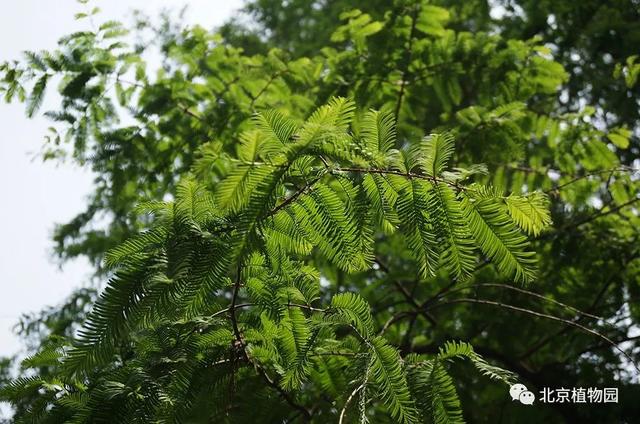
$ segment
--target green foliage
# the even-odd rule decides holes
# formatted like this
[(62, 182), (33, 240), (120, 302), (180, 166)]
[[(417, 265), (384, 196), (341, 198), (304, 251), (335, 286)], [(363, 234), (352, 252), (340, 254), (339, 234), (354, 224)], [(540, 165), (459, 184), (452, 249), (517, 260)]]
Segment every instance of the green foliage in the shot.
[(331, 302), (330, 311), (327, 318), (353, 326), (363, 338), (368, 338), (374, 333), (374, 326), (369, 306), (364, 299), (354, 293), (339, 293), (332, 297)]
[(483, 253), (496, 262), (501, 272), (514, 276), (515, 281), (527, 282), (533, 279), (535, 271), (535, 257), (531, 251), (527, 251), (528, 241), (516, 228), (508, 213), (509, 197), (504, 199), (505, 204), (501, 202), (500, 197), (488, 192), (486, 196), (480, 196), (474, 200), (464, 197), (463, 206), (466, 221), (475, 239)]
[[(416, 422), (417, 417), (409, 391), (405, 376), (403, 374), (400, 357), (396, 349), (388, 345), (384, 339), (377, 337), (371, 340), (372, 357), (369, 371), (373, 380), (380, 390), (379, 395), (381, 400), (385, 404), (396, 421), (400, 423), (407, 423)], [(432, 388), (436, 390), (435, 384)]]
[[(191, 395), (188, 381), (210, 351), (256, 369), (263, 378), (282, 393), (300, 390), (313, 374), (321, 387), (334, 386), (329, 380), (336, 370), (319, 368), (312, 355), (319, 352), (349, 351), (366, 357), (364, 394), (368, 385), (376, 386), (385, 409), (398, 423), (416, 422), (417, 416), (398, 350), (377, 333), (367, 300), (351, 292), (335, 294), (327, 309), (317, 308), (317, 272), (311, 268), (305, 271), (316, 275), (310, 286), (295, 275), (317, 255), (346, 272), (362, 272), (372, 267), (373, 238), (363, 244), (362, 235), (384, 230), (368, 211), (376, 206), (365, 193), (366, 187), (354, 184), (367, 174), (394, 176), (393, 189), (416, 187), (423, 198), (413, 211), (422, 218), (416, 222), (402, 222), (407, 216), (398, 200), (399, 226), (418, 225), (415, 231), (425, 235), (421, 249), (441, 255), (443, 266), (456, 278), (476, 263), (471, 239), (455, 190), (462, 192), (464, 187), (441, 178), (454, 149), (452, 136), (432, 135), (420, 149), (405, 153), (409, 167), (375, 168), (356, 166), (367, 162), (358, 149), (358, 139), (349, 131), (354, 106), (344, 99), (336, 99), (316, 111), (296, 131), (274, 112), (257, 115), (254, 128), (249, 129), (238, 148), (236, 158), (231, 158), (213, 193), (189, 177), (178, 185), (174, 202), (148, 205), (155, 218), (149, 229), (108, 252), (105, 264), (115, 272), (68, 352), (44, 351), (22, 363), (25, 368), (40, 368), (48, 357), (64, 376), (94, 379), (95, 370), (117, 363), (130, 348), (139, 362), (156, 353), (154, 343), (171, 343), (165, 336), (186, 326), (194, 329), (179, 337), (180, 361), (171, 353), (162, 361), (173, 369), (166, 381), (130, 388), (126, 381), (99, 378), (86, 393), (88, 412), (93, 401), (104, 396), (111, 400), (137, 389), (134, 410), (149, 417), (163, 415)], [(371, 111), (358, 133), (376, 142), (385, 163), (397, 161), (392, 117)], [(514, 230), (516, 224), (509, 219), (492, 223), (510, 245), (520, 243), (522, 235)], [(451, 381), (434, 369), (430, 382), (435, 397), (449, 395)], [(33, 380), (16, 382), (5, 390), (11, 400), (17, 391), (54, 383)], [(129, 368), (123, 361), (108, 373), (143, 373), (139, 377), (146, 381), (149, 363), (139, 370)], [(55, 410), (69, 408), (66, 398), (81, 392), (68, 392), (56, 391)], [(332, 328), (335, 323), (353, 329), (357, 344)], [(225, 310), (218, 307), (227, 290), (231, 290), (231, 303)], [(489, 252), (499, 249), (495, 240), (485, 239), (482, 244)], [(231, 329), (212, 317), (229, 314)], [(344, 155), (325, 155), (327, 142)], [(348, 373), (358, 373), (359, 362), (347, 363)], [(484, 197), (483, 202), (502, 202), (502, 198)], [(241, 311), (238, 297), (248, 297)], [(269, 147), (270, 142), (280, 144), (280, 150)], [(472, 196), (472, 190), (464, 188), (465, 196)], [(385, 213), (379, 201), (377, 214)], [(442, 407), (433, 411), (437, 420)], [(434, 273), (439, 263), (432, 262)]]
[(418, 401), (418, 405), (423, 416), (435, 423), (460, 423), (464, 422), (461, 404), (452, 378), (447, 370), (446, 364), (457, 358), (468, 358), (480, 372), (490, 378), (504, 381), (509, 384), (515, 383), (513, 374), (500, 368), (490, 365), (479, 355), (475, 352), (470, 344), (463, 342), (446, 342), (439, 350), (437, 355), (433, 359), (422, 360), (416, 356), (409, 358), (410, 366), (408, 377), (412, 392)]
[[(633, 167), (638, 155), (634, 23), (621, 13), (627, 0), (599, 6), (594, 2), (511, 2), (500, 19), (490, 18), (486, 2), (254, 0), (247, 4), (258, 31), (233, 22), (217, 33), (164, 20), (157, 28), (138, 21), (134, 31), (142, 42), (130, 47), (126, 28), (116, 22), (99, 23), (97, 11), (86, 12), (98, 26), (64, 37), (55, 51), (33, 53), (0, 65), (0, 90), (6, 100), (24, 102), (28, 116), (37, 114), (52, 81), (59, 80), (60, 110), (43, 112), (53, 123), (43, 148), (44, 160), (66, 159), (92, 169), (97, 177), (86, 210), (55, 230), (56, 253), (62, 260), (85, 255), (95, 263), (97, 278), (110, 281), (98, 297), (93, 290), (76, 293), (62, 306), (24, 317), (19, 328), (34, 349), (15, 380), (3, 376), (1, 397), (13, 403), (16, 422), (256, 422), (443, 422), (554, 421), (633, 422), (633, 401), (606, 408), (516, 408), (508, 399), (506, 384), (521, 379), (529, 388), (619, 386), (621, 393), (637, 394), (629, 363), (638, 357), (632, 329), (638, 320), (638, 181)], [(152, 70), (144, 61), (146, 45), (161, 51), (164, 67)], [(476, 370), (465, 374), (454, 361), (465, 357)], [(618, 351), (628, 345), (628, 358)]]

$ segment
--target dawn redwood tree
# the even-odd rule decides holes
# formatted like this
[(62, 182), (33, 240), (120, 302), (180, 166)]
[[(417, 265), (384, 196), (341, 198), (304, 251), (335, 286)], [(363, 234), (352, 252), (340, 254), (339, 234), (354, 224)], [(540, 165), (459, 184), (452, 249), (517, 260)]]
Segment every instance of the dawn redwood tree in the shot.
[[(155, 28), (139, 21), (131, 33), (118, 22), (99, 22), (99, 12), (90, 5), (77, 18), (93, 17), (86, 30), (61, 39), (57, 51), (26, 52), (23, 60), (2, 63), (0, 89), (7, 101), (24, 101), (29, 117), (38, 112), (47, 88), (57, 83), (61, 109), (44, 113), (55, 122), (42, 148), (44, 160), (72, 160), (95, 171), (95, 190), (84, 212), (55, 230), (56, 254), (63, 260), (84, 254), (96, 265), (96, 279), (110, 281), (102, 291), (79, 290), (65, 305), (25, 317), (19, 325), (34, 353), (21, 363), (21, 376), (3, 378), (2, 398), (13, 403), (16, 421), (71, 422), (439, 422), (596, 422), (631, 421), (637, 416), (637, 327), (640, 286), (638, 183), (633, 166), (639, 153), (628, 116), (602, 121), (608, 103), (622, 111), (630, 103), (595, 102), (596, 96), (576, 94), (574, 76), (553, 59), (556, 49), (514, 30), (493, 31), (480, 2), (442, 7), (420, 0), (363, 3), (362, 10), (380, 3), (370, 14), (352, 7), (357, 3), (335, 2), (325, 25), (314, 12), (295, 22), (301, 29), (287, 39), (287, 20), (298, 20), (297, 13), (279, 13), (279, 2), (250, 2), (250, 12), (265, 11), (279, 19), (258, 19), (268, 37), (234, 23), (218, 33), (165, 20)], [(536, 404), (534, 408), (511, 402), (507, 386), (518, 380), (535, 392), (543, 387), (619, 387), (620, 403), (603, 405)], [(638, 70), (632, 57), (611, 69), (611, 83), (633, 100)], [(158, 46), (163, 58), (161, 69), (147, 69), (144, 52)], [(314, 2), (285, 3), (303, 9), (317, 10)], [(569, 89), (573, 100), (564, 106), (558, 98)]]
[[(562, 112), (579, 111), (586, 103), (595, 107), (598, 120), (604, 125), (613, 127), (624, 125), (631, 130), (636, 129), (639, 116), (638, 97), (640, 87), (635, 82), (639, 71), (637, 46), (640, 41), (640, 6), (635, 0), (586, 0), (578, 2), (534, 0), (497, 0), (489, 2), (485, 0), (434, 0), (432, 4), (448, 8), (450, 12), (449, 27), (473, 32), (482, 31), (495, 31), (508, 38), (525, 39), (536, 37), (553, 51), (554, 59), (563, 65), (570, 75), (558, 92), (557, 110)], [(336, 0), (332, 1), (294, 0), (284, 2), (273, 0), (250, 0), (244, 8), (257, 24), (248, 29), (231, 22), (222, 27), (222, 33), (226, 38), (250, 51), (263, 52), (273, 45), (286, 49), (296, 56), (319, 50), (328, 43), (333, 32), (340, 24), (339, 15), (346, 10), (358, 8), (377, 19), (382, 18), (387, 10), (387, 2), (375, 0)], [(635, 136), (631, 142), (638, 142)]]

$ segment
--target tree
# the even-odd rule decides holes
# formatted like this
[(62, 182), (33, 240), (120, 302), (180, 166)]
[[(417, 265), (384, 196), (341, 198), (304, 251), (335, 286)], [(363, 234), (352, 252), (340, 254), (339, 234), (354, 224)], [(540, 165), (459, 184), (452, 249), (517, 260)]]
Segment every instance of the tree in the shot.
[[(257, 19), (274, 32), (266, 41), (237, 26), (224, 28), (223, 36), (166, 22), (151, 30), (166, 59), (155, 77), (144, 65), (141, 46), (126, 46), (125, 28), (114, 22), (64, 38), (55, 52), (27, 53), (25, 61), (4, 63), (2, 86), (7, 100), (24, 98), (29, 114), (36, 113), (49, 81), (60, 76), (61, 110), (45, 113), (59, 123), (45, 145), (44, 158), (69, 157), (97, 171), (96, 190), (86, 211), (55, 233), (60, 257), (87, 255), (96, 263), (98, 276), (111, 278), (89, 315), (50, 314), (24, 322), (27, 329), (38, 332), (48, 316), (58, 325), (35, 338), (40, 349), (23, 363), (26, 375), (6, 385), (1, 393), (15, 404), (17, 419), (41, 418), (48, 421), (251, 420), (257, 414), (266, 421), (447, 421), (550, 420), (610, 422), (634, 417), (633, 363), (638, 360), (633, 329), (638, 316), (637, 182), (629, 166), (638, 150), (624, 122), (599, 123), (602, 106), (563, 109), (557, 97), (570, 77), (539, 39), (521, 39), (519, 32), (468, 32), (465, 25), (488, 29), (482, 6), (442, 8), (422, 1), (397, 1), (371, 14), (334, 6), (340, 18), (316, 27), (313, 19), (298, 23), (318, 31), (322, 46), (298, 50), (306, 38), (276, 36), (285, 23)], [(545, 405), (533, 409), (504, 404), (509, 383), (519, 379), (531, 387), (619, 386), (622, 400), (612, 407)], [(465, 357), (481, 372), (470, 375), (450, 361)], [(104, 211), (111, 217), (107, 228), (96, 230), (89, 224)], [(264, 10), (280, 17), (277, 4), (255, 2)], [(631, 75), (634, 61), (620, 64), (620, 75)], [(311, 1), (286, 4), (313, 8)]]
[[(626, 125), (635, 129), (638, 120), (637, 89), (635, 82), (638, 70), (634, 71), (640, 32), (640, 8), (632, 0), (564, 2), (550, 1), (504, 0), (489, 3), (483, 0), (463, 2), (440, 0), (432, 3), (449, 8), (452, 12), (450, 26), (458, 30), (472, 31), (498, 31), (507, 38), (526, 39), (537, 37), (552, 49), (555, 60), (562, 64), (571, 75), (560, 93), (558, 111), (579, 111), (585, 102), (598, 108), (599, 118), (607, 126)], [(280, 2), (268, 0), (251, 0), (245, 10), (259, 25), (250, 35), (267, 34), (268, 44), (287, 49), (295, 55), (305, 55), (320, 49), (327, 44), (333, 31), (339, 26), (339, 14), (357, 8), (380, 20), (385, 12), (384, 2), (368, 1), (298, 1)], [(619, 73), (612, 79), (616, 68), (621, 69), (629, 59), (627, 80)], [(228, 24), (222, 32), (230, 38), (238, 27)], [(243, 43), (246, 48), (256, 50), (255, 44)]]

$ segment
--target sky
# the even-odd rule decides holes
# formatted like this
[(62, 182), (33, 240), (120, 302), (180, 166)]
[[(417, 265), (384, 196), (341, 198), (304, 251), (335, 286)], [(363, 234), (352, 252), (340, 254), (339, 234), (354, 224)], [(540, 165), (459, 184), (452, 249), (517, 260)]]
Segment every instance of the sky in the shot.
[[(66, 263), (61, 269), (52, 257), (53, 242), (51, 238), (55, 223), (64, 223), (84, 209), (86, 197), (92, 190), (92, 175), (88, 171), (69, 164), (44, 163), (33, 155), (40, 150), (49, 121), (42, 117), (28, 119), (21, 104), (7, 104), (0, 100), (0, 294), (0, 357), (15, 353), (22, 347), (12, 329), (21, 313), (38, 311), (45, 306), (59, 304), (76, 288), (88, 284), (92, 269), (84, 258)], [(85, 21), (75, 21), (73, 15), (87, 8), (73, 0), (21, 0), (3, 2), (0, 18), (0, 62), (20, 58), (23, 51), (55, 48), (57, 40), (63, 35), (87, 28)], [(188, 6), (185, 21), (211, 29), (229, 19), (242, 4), (241, 0), (91, 0), (88, 5), (100, 7), (102, 11), (95, 20), (118, 20), (130, 23), (133, 9), (138, 9), (153, 17), (165, 9), (179, 11), (184, 5)], [(49, 95), (41, 110), (56, 109), (55, 97)]]

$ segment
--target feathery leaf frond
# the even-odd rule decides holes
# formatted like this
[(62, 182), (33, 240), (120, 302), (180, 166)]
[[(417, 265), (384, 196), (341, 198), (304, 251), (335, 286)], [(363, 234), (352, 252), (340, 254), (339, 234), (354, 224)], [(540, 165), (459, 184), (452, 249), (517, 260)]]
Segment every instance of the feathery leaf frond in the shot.
[(551, 225), (551, 219), (548, 210), (548, 200), (545, 194), (540, 192), (534, 192), (525, 196), (516, 196), (514, 195), (506, 197), (505, 200), (509, 213), (519, 227), (527, 233), (536, 237), (549, 226)]
[(446, 168), (454, 152), (455, 146), (453, 136), (449, 133), (435, 133), (427, 137), (419, 146), (419, 152), (424, 156), (421, 161), (421, 165), (426, 173), (431, 176), (439, 176)]
[(406, 424), (417, 422), (417, 413), (414, 403), (411, 398), (405, 375), (404, 374), (400, 357), (397, 350), (391, 346), (381, 337), (375, 337), (370, 342), (372, 351), (371, 374), (376, 385), (379, 389), (381, 398), (393, 418), (399, 423)]
[(484, 253), (496, 264), (501, 274), (513, 276), (516, 281), (524, 283), (530, 282), (535, 278), (536, 266), (535, 254), (527, 250), (529, 246), (527, 239), (518, 231), (500, 199), (495, 200), (491, 198), (480, 198), (474, 201), (465, 196), (462, 202), (465, 218), (476, 242)]

